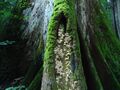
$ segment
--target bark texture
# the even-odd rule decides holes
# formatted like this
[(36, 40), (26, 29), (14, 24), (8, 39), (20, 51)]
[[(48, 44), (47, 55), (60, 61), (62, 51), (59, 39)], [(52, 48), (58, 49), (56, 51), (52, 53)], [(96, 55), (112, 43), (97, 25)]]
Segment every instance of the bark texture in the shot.
[[(119, 74), (120, 68), (120, 43), (112, 29), (113, 28), (111, 24), (106, 12), (102, 4), (103, 4), (104, 0), (30, 0), (30, 6), (23, 11), (24, 17), (30, 16), (26, 19), (25, 19), (21, 27), (23, 31), (20, 39), (24, 41), (24, 47), (21, 49), (24, 49), (24, 60), (31, 62), (29, 69), (26, 74), (23, 84), (27, 87), (28, 90), (120, 90), (120, 72)], [(119, 13), (119, 7), (117, 1), (119, 2), (119, 0), (115, 0), (114, 3), (115, 21), (116, 29), (119, 35), (119, 20), (120, 18), (118, 17)], [(5, 60), (0, 60), (1, 63)], [(0, 69), (2, 66), (0, 64)]]
[[(44, 56), (43, 73), (41, 88), (41, 90), (95, 90), (119, 90), (120, 86), (119, 82), (120, 82), (119, 76), (120, 56), (119, 54), (120, 50), (120, 46), (119, 48), (120, 43), (111, 29), (112, 29), (111, 24), (104, 9), (103, 10), (102, 1), (98, 0), (75, 0), (77, 1), (71, 0), (54, 0), (54, 6), (53, 13), (49, 22), (47, 36), (45, 52)], [(35, 87), (31, 85), (34, 85), (37, 87), (39, 79), (35, 79), (34, 79), (32, 84), (30, 85), (29, 89)], [(36, 78), (40, 78), (36, 74)]]
[[(69, 1), (61, 0), (55, 0), (54, 3), (54, 9), (53, 14), (50, 21), (48, 31), (47, 37), (47, 41), (44, 58), (44, 69), (43, 74), (42, 85), (41, 90), (54, 90), (58, 89), (63, 90), (74, 89), (78, 90), (81, 89), (85, 90), (87, 89), (84, 74), (81, 59), (80, 49), (79, 45), (80, 46), (78, 39), (77, 31), (77, 27), (75, 15), (75, 3), (73, 0)], [(68, 34), (68, 39), (71, 38), (70, 42), (69, 42), (66, 44), (73, 46), (71, 45), (74, 41), (75, 46), (73, 48), (68, 48), (67, 46), (68, 50), (68, 52), (63, 52), (65, 51), (61, 48), (60, 49), (62, 41), (59, 41), (59, 39), (63, 40), (64, 47), (66, 47), (65, 44), (66, 43), (64, 40), (64, 34)], [(57, 49), (56, 52), (59, 52), (59, 48), (61, 51), (61, 53), (55, 56), (55, 48)], [(63, 32), (63, 39), (61, 34), (61, 36), (58, 35), (62, 32)], [(74, 63), (74, 68), (70, 65), (73, 63)], [(64, 54), (63, 58), (63, 60), (61, 55), (63, 53)], [(57, 66), (60, 64), (61, 62), (61, 66)], [(61, 69), (60, 73), (59, 70), (59, 69)], [(64, 85), (62, 88), (61, 85)], [(62, 29), (60, 26), (62, 25)], [(60, 31), (61, 29), (63, 30), (61, 31)], [(67, 62), (69, 63), (65, 64)], [(61, 82), (59, 81), (60, 79), (61, 81)], [(67, 51), (67, 49), (65, 50), (66, 51)], [(70, 49), (70, 53), (69, 50), (69, 49)], [(62, 60), (62, 61), (58, 61), (61, 60)], [(64, 62), (64, 66), (63, 63), (63, 62)], [(70, 38), (69, 36), (70, 34)], [(57, 44), (57, 48), (56, 46)], [(72, 57), (73, 55), (73, 59)], [(72, 70), (73, 69), (75, 70)]]
[(113, 15), (114, 19), (114, 23), (116, 31), (116, 33), (119, 39), (120, 37), (120, 0), (111, 0), (112, 2)]
[[(83, 57), (83, 61), (84, 67), (89, 88), (95, 90), (101, 89), (103, 86), (103, 89), (107, 90), (108, 89), (115, 90), (113, 89), (118, 89), (120, 88), (119, 83), (115, 76), (117, 76), (116, 70), (119, 70), (119, 68), (113, 69), (116, 68), (112, 65), (115, 64), (119, 66), (118, 62), (120, 62), (120, 60), (115, 57), (114, 58), (114, 54), (110, 54), (108, 56), (108, 52), (111, 53), (113, 53), (114, 51), (115, 50), (115, 52), (119, 49), (119, 47), (113, 46), (115, 45), (119, 45), (119, 41), (113, 37), (115, 37), (115, 35), (111, 33), (109, 24), (110, 25), (104, 10), (103, 11), (101, 4), (102, 6), (101, 1), (93, 0), (91, 1), (87, 0), (83, 0), (81, 5), (81, 2), (77, 2), (78, 10), (78, 29), (82, 34), (79, 35), (83, 36), (83, 40), (81, 36), (81, 43), (85, 43), (86, 44), (81, 45), (87, 49), (83, 49), (82, 50), (82, 46), (81, 49), (84, 56)], [(88, 70), (88, 69), (93, 68), (91, 67), (95, 66), (97, 74), (94, 73), (96, 72), (91, 69), (89, 73)], [(95, 75), (93, 81), (94, 84), (92, 85), (91, 83), (93, 74)], [(91, 57), (94, 65), (90, 65), (90, 61)], [(110, 47), (112, 46), (118, 48), (117, 50)], [(86, 55), (85, 52), (83, 52), (87, 50), (88, 53)], [(115, 55), (118, 57), (119, 57), (119, 55)], [(94, 79), (97, 78), (98, 78), (99, 76), (99, 79)], [(86, 61), (85, 63), (85, 58), (86, 58)], [(109, 45), (111, 42), (111, 46), (110, 45)], [(98, 84), (95, 86), (93, 85)], [(116, 44), (114, 42), (115, 40)], [(86, 56), (88, 57), (87, 59)], [(89, 76), (92, 75), (91, 77)], [(111, 36), (112, 34), (112, 38)], [(109, 37), (109, 41), (108, 39)], [(100, 82), (99, 80), (100, 78)], [(101, 86), (102, 83), (102, 87)], [(117, 84), (114, 84), (115, 83)]]

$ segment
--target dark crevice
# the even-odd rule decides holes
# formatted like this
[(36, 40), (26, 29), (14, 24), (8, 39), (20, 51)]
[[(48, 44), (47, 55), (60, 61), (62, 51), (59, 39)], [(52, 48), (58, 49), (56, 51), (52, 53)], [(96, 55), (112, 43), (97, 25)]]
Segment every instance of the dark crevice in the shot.
[(64, 27), (64, 31), (66, 34), (66, 29), (67, 19), (63, 13), (61, 13), (60, 25), (61, 23)]
[(90, 49), (95, 65), (98, 72), (98, 74), (100, 78), (102, 83), (105, 90), (116, 90), (120, 89), (120, 87), (117, 81), (112, 72), (105, 61), (104, 57), (103, 57), (98, 48), (95, 42), (96, 42), (94, 35), (90, 32), (90, 28), (89, 30), (90, 40), (90, 45), (91, 45), (90, 47), (91, 51)]
[(58, 37), (58, 32), (60, 31), (58, 31), (60, 27), (61, 24), (64, 28), (64, 33), (66, 33), (67, 23), (67, 19), (64, 14), (63, 11), (58, 17), (58, 23), (56, 27), (57, 33), (57, 39)]
[(5, 45), (1, 45), (0, 48), (0, 54), (1, 52), (0, 59), (0, 69), (1, 73), (0, 74), (0, 84), (6, 82), (4, 83), (9, 82), (10, 82), (16, 78), (23, 76), (24, 76), (24, 75), (27, 70), (28, 65), (29, 67), (29, 61), (24, 61), (24, 56), (25, 58), (24, 54), (24, 50), (23, 52), (24, 47), (24, 43), (20, 42), (14, 42), (16, 43)]
[(86, 46), (85, 45), (84, 38), (83, 40), (82, 34), (80, 30), (80, 29), (79, 25), (77, 28), (78, 28), (77, 32), (78, 30), (78, 34), (80, 45), (81, 53), (82, 63), (84, 71), (85, 76), (88, 89), (89, 90), (97, 90), (95, 84), (96, 86), (96, 83), (94, 79), (95, 79), (95, 78), (92, 73), (91, 70), (90, 57), (88, 56), (89, 54)]
[(42, 65), (44, 64), (40, 63), (42, 64), (36, 64), (33, 62), (31, 62), (31, 66), (30, 64), (27, 74), (26, 72), (26, 76), (25, 79), (23, 83), (24, 84), (27, 86), (31, 83), (37, 73)]

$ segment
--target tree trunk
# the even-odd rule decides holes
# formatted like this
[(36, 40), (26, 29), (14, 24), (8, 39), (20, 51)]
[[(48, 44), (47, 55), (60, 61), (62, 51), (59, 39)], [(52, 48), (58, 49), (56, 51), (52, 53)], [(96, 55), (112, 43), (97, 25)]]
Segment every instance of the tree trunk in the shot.
[[(29, 69), (26, 74), (23, 83), (29, 90), (120, 90), (120, 72), (119, 74), (120, 68), (120, 43), (112, 29), (112, 25), (102, 4), (103, 4), (104, 0), (30, 0), (31, 6), (24, 10), (23, 13), (25, 17), (28, 17), (28, 19), (25, 19), (21, 27), (24, 30), (20, 39), (24, 41), (24, 47), (22, 47), (24, 50), (24, 58), (26, 62), (31, 62)], [(119, 37), (119, 9), (117, 1), (120, 2), (117, 0), (113, 3), (114, 17), (117, 32)], [(22, 12), (20, 9), (20, 13)], [(3, 61), (5, 60), (0, 60)]]
[(120, 37), (120, 0), (110, 0), (112, 1), (112, 5), (113, 13), (114, 21), (116, 33), (119, 39)]
[[(120, 43), (111, 29), (111, 23), (109, 23), (109, 19), (108, 19), (107, 15), (102, 7), (102, 1), (94, 0), (75, 0), (77, 1), (71, 0), (54, 0), (54, 6), (53, 13), (49, 22), (48, 30), (47, 35), (46, 45), (44, 57), (43, 74), (41, 88), (41, 90), (95, 90), (119, 90), (120, 88), (119, 81), (120, 83), (119, 74), (119, 69), (120, 57), (119, 53), (120, 49), (119, 47)], [(32, 84), (30, 85), (29, 89), (33, 88), (31, 85), (35, 85), (35, 83), (37, 88), (37, 82), (35, 78), (32, 82)], [(36, 75), (37, 79), (38, 75)]]

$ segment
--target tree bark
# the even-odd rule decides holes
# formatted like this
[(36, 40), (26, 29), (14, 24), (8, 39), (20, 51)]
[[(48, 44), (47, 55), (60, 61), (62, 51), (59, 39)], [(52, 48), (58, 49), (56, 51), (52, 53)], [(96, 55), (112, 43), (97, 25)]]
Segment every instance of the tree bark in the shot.
[[(47, 41), (44, 58), (44, 69), (43, 74), (42, 85), (41, 90), (54, 90), (59, 89), (63, 90), (76, 89), (76, 90), (81, 89), (85, 90), (87, 89), (84, 74), (81, 59), (80, 49), (79, 44), (77, 32), (77, 27), (75, 15), (75, 3), (73, 0), (69, 1), (61, 0), (59, 1), (55, 0), (54, 3), (54, 11), (49, 24), (48, 32), (47, 37)], [(71, 40), (67, 42), (66, 40), (67, 38), (71, 38)], [(71, 63), (74, 63), (74, 69), (71, 65)], [(66, 52), (67, 49), (69, 51), (67, 52)], [(65, 43), (67, 43), (68, 44), (66, 45)], [(72, 45), (75, 44), (75, 46)], [(66, 46), (69, 45), (71, 46), (69, 47), (70, 46)], [(65, 49), (66, 49), (65, 52), (64, 49)], [(61, 53), (58, 52), (61, 51)], [(58, 65), (61, 64), (61, 66)], [(68, 36), (65, 35), (67, 34)], [(60, 33), (60, 37), (59, 35)], [(63, 53), (63, 57), (62, 55)], [(71, 47), (72, 46), (74, 47)], [(72, 70), (73, 69), (75, 70)]]
[[(112, 26), (104, 9), (103, 10), (102, 0), (46, 0), (30, 0), (32, 6), (24, 10), (24, 15), (30, 17), (23, 24), (27, 25), (22, 35), (22, 40), (28, 40), (24, 43), (25, 45), (26, 54), (23, 56), (28, 57), (26, 60), (33, 60), (31, 65), (26, 75), (23, 83), (27, 88), (29, 90), (119, 90), (120, 88), (120, 72), (119, 74), (120, 68), (120, 43), (115, 34), (113, 33)], [(118, 15), (119, 15), (118, 3), (114, 2), (117, 6), (113, 8), (114, 12), (115, 23), (118, 36), (119, 30), (119, 19)]]
[(116, 33), (119, 39), (120, 37), (120, 1), (118, 0), (110, 0), (112, 1), (112, 5), (113, 13), (114, 21)]
[[(54, 6), (53, 13), (49, 22), (47, 34), (47, 37), (45, 50), (43, 62), (43, 75), (41, 76), (40, 74), (41, 68), (27, 89), (32, 90), (34, 87), (34, 90), (38, 90), (38, 88), (42, 90), (119, 90), (120, 88), (120, 80), (119, 75), (120, 67), (120, 46), (120, 42), (112, 31), (112, 28), (106, 13), (105, 12), (102, 7), (102, 1), (100, 0), (54, 0)], [(41, 87), (38, 87), (41, 85), (39, 85), (41, 78), (39, 77), (42, 77)]]

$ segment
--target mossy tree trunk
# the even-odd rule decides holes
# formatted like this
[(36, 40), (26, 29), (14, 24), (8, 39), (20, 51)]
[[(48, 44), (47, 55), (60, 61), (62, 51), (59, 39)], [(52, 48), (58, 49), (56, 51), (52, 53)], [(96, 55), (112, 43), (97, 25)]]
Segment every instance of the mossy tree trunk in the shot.
[(116, 38), (115, 33), (112, 32), (112, 28), (106, 13), (105, 12), (105, 11), (102, 7), (102, 0), (54, 0), (54, 10), (53, 14), (49, 23), (47, 37), (45, 52), (44, 57), (43, 72), (42, 83), (40, 88), (38, 83), (40, 79), (41, 81), (40, 75), (41, 68), (35, 78), (27, 89), (31, 90), (34, 88), (34, 90), (38, 90), (38, 86), (41, 90), (119, 90), (120, 88), (120, 80), (119, 76), (120, 66), (120, 43), (118, 39)]
[[(76, 89), (83, 89), (83, 90), (87, 89), (84, 76), (82, 64), (81, 60), (80, 47), (77, 34), (77, 26), (75, 12), (75, 1), (73, 0), (69, 1), (61, 0), (55, 0), (54, 3), (54, 11), (49, 24), (48, 32), (47, 37), (47, 41), (44, 58), (44, 69), (43, 74), (42, 85), (41, 90), (54, 90), (59, 89), (63, 90)], [(70, 64), (74, 63), (74, 65), (73, 66)]]
[[(90, 0), (92, 1), (86, 0), (82, 0), (77, 2), (77, 6), (78, 6), (77, 10), (78, 14), (78, 30), (80, 33), (80, 37), (81, 45), (84, 47), (81, 47), (81, 51), (83, 58), (84, 69), (86, 74), (86, 77), (88, 88), (92, 88), (92, 90), (96, 90), (100, 89), (101, 90), (100, 88), (93, 86), (95, 85), (100, 87), (101, 83), (104, 90), (110, 90), (119, 89), (120, 88), (118, 80), (119, 73), (118, 72), (120, 68), (119, 67), (119, 61), (120, 63), (119, 54), (118, 54), (120, 50), (119, 46), (120, 44), (119, 42), (115, 36), (116, 35), (112, 33), (111, 27), (111, 23), (109, 23), (109, 20), (101, 4), (102, 2), (102, 0)], [(93, 62), (94, 65), (98, 76), (100, 80), (100, 82), (96, 83), (96, 81), (95, 77), (93, 77), (93, 73), (95, 76), (95, 74), (92, 68), (93, 68), (93, 65), (91, 65), (90, 61)], [(94, 81), (91, 83), (92, 80), (92, 76)], [(88, 70), (89, 68), (90, 72)], [(89, 56), (88, 54), (89, 52)], [(117, 80), (116, 78), (117, 76)], [(82, 36), (84, 37), (81, 37)], [(90, 60), (91, 59), (93, 60)], [(87, 62), (89, 63), (86, 63)]]

